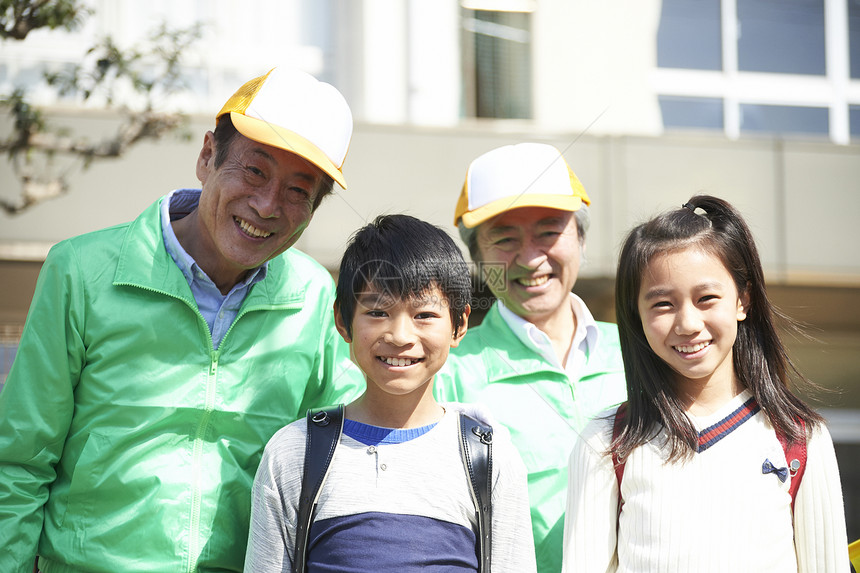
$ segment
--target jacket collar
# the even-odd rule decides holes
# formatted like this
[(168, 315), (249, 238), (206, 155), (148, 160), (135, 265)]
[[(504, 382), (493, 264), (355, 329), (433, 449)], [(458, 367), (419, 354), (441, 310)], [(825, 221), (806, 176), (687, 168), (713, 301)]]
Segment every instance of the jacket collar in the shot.
[[(114, 280), (115, 285), (132, 285), (178, 298), (196, 306), (189, 286), (184, 276), (165, 248), (160, 223), (160, 204), (166, 199), (162, 197), (144, 211), (129, 225), (121, 248)], [(301, 304), (304, 300), (308, 285), (307, 280), (288, 270), (288, 262), (295, 254), (289, 250), (269, 261), (267, 277), (254, 285), (243, 303), (243, 309), (255, 306), (290, 306)]]
[(566, 373), (545, 359), (522, 342), (511, 329), (501, 315), (496, 301), (487, 313), (480, 326), (473, 331), (472, 335), (478, 338), (479, 346), (484, 349), (485, 363), (488, 378), (490, 382), (520, 377), (533, 379), (533, 374), (539, 372), (547, 373), (553, 378), (560, 376), (566, 377)]
[[(471, 334), (478, 338), (478, 345), (483, 351), (484, 359), (488, 382), (508, 380), (512, 378), (523, 377), (523, 383), (534, 381), (535, 373), (542, 373), (548, 380), (557, 379), (562, 376), (564, 380), (568, 379), (567, 373), (541, 356), (522, 342), (511, 329), (501, 315), (496, 301), (487, 313), (482, 322)], [(604, 353), (607, 337), (602, 332), (594, 347), (590, 349), (585, 363), (582, 368), (580, 380), (606, 370)], [(596, 326), (600, 331), (600, 327), (596, 322)]]

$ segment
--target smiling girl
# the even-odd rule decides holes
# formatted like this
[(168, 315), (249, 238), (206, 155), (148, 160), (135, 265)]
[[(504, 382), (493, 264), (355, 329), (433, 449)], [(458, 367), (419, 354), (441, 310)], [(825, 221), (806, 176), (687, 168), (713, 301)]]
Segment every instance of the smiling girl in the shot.
[[(621, 251), (616, 282), (616, 306), (629, 398), (617, 420), (614, 412), (589, 424), (571, 454), (563, 565), (568, 572), (625, 571), (775, 571), (848, 572), (847, 543), (840, 483), (832, 441), (821, 417), (788, 389), (789, 378), (795, 371), (778, 336), (774, 321), (781, 316), (768, 300), (760, 260), (749, 229), (738, 212), (724, 200), (698, 195), (680, 208), (632, 229)], [(805, 474), (797, 471), (795, 460), (806, 446)], [(789, 489), (799, 481), (796, 496)]]

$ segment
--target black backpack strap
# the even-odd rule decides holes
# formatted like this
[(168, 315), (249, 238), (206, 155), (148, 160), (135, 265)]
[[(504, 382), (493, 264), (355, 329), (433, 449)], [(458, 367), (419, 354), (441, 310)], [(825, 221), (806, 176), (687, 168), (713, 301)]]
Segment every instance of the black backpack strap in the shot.
[(318, 496), (325, 479), (343, 428), (343, 406), (339, 405), (333, 408), (325, 409), (309, 410), (307, 414), (307, 434), (303, 475), (296, 530), (296, 542), (292, 572), (301, 573), (305, 571), (310, 528)]
[(461, 452), (465, 468), (468, 475), (472, 496), (475, 503), (478, 523), (479, 567), (479, 573), (489, 573), (491, 569), (492, 521), (492, 446), (493, 432), (491, 427), (482, 424), (461, 412), (459, 422)]

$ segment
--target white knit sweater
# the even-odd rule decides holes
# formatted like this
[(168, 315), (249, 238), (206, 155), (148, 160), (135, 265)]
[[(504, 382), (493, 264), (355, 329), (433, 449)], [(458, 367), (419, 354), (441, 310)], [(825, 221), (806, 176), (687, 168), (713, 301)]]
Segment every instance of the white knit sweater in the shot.
[[(685, 462), (665, 463), (665, 433), (633, 451), (627, 460), (621, 487), (624, 504), (619, 518), (617, 511), (618, 487), (611, 457), (604, 455), (612, 436), (613, 409), (588, 425), (571, 453), (565, 529), (563, 571), (570, 573), (613, 572), (763, 572), (844, 573), (848, 571), (847, 539), (840, 482), (832, 440), (826, 428), (816, 431), (809, 441), (806, 469), (796, 498), (793, 527), (789, 490), (790, 476), (782, 483), (776, 473), (763, 473), (762, 466), (766, 459), (779, 469), (787, 466), (783, 449), (764, 413), (759, 411), (707, 449)], [(738, 409), (752, 396), (747, 390), (709, 417), (689, 417), (699, 431), (720, 423)]]

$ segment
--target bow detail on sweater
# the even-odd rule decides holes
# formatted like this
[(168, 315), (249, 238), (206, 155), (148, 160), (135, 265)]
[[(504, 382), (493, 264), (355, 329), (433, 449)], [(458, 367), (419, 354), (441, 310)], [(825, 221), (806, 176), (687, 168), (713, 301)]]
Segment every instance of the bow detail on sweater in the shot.
[(781, 482), (785, 482), (788, 476), (788, 467), (779, 468), (775, 467), (768, 459), (765, 459), (762, 466), (762, 473), (765, 474), (771, 473), (775, 473)]

